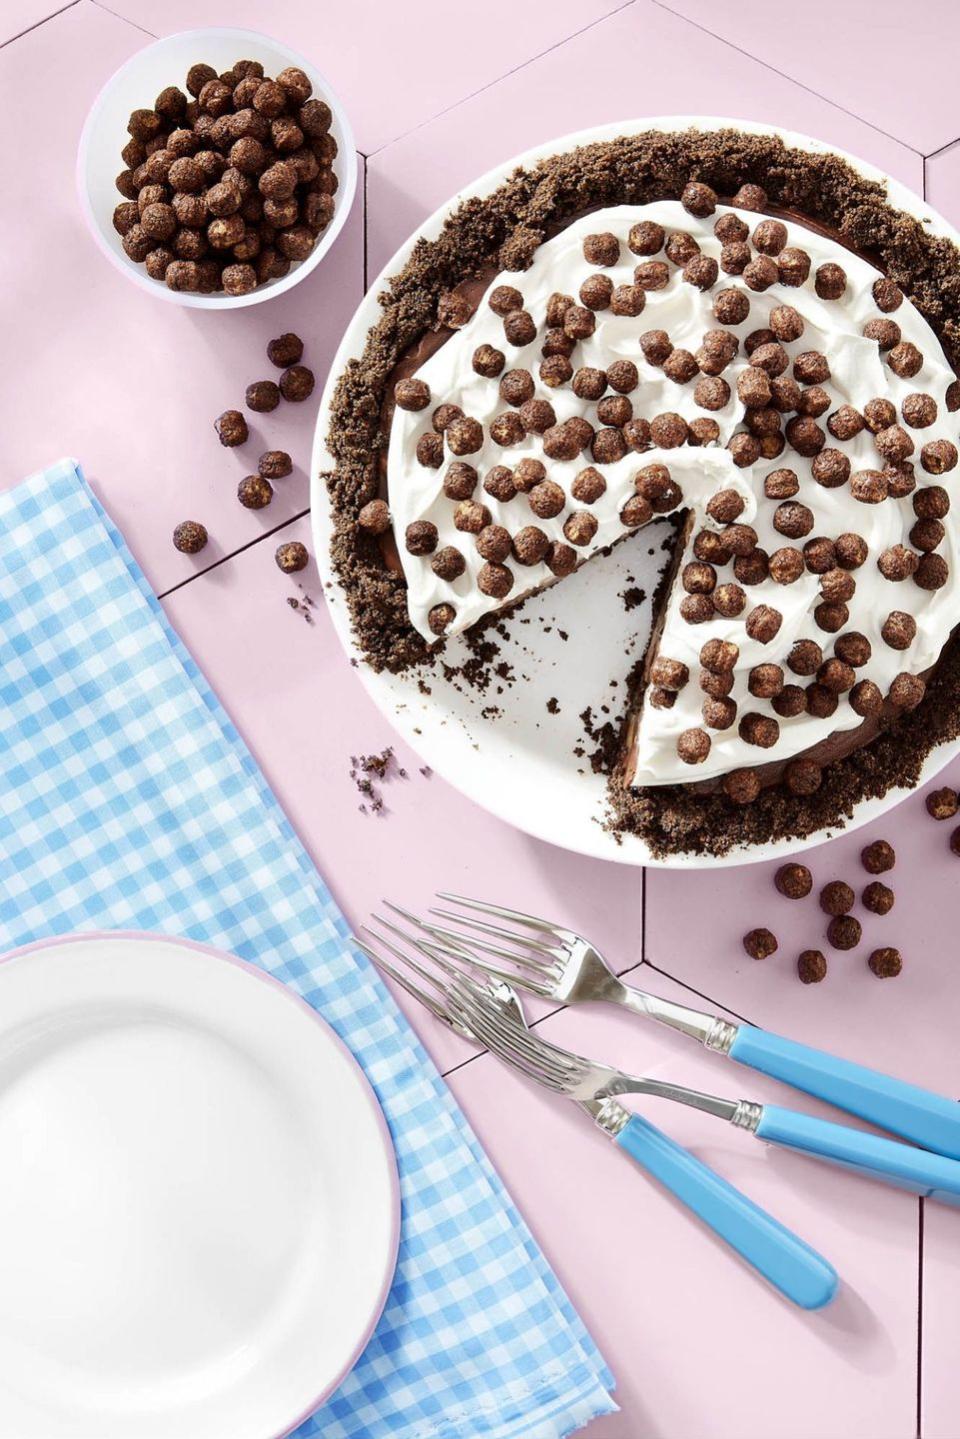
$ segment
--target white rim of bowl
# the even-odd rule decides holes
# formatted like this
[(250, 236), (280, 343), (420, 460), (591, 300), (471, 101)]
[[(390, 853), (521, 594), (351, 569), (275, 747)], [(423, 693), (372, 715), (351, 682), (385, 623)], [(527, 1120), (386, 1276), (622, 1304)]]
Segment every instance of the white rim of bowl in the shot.
[[(317, 565), (323, 584), (344, 593), (330, 561), (330, 543), (333, 537), (332, 512), (321, 473), (336, 466), (326, 444), (335, 387), (348, 361), (362, 352), (368, 332), (382, 313), (376, 298), (391, 277), (403, 268), (419, 238), (435, 239), (447, 218), (467, 199), (486, 197), (519, 167), (528, 167), (561, 152), (651, 130), (675, 133), (696, 129), (706, 132), (727, 129), (777, 137), (793, 148), (837, 155), (866, 179), (884, 184), (888, 201), (916, 216), (927, 232), (950, 239), (960, 250), (960, 233), (941, 214), (906, 185), (840, 147), (798, 132), (738, 118), (696, 115), (673, 115), (630, 119), (572, 132), (525, 150), (490, 169), (442, 204), (407, 238), (373, 280), (347, 328), (331, 364), (319, 405), (311, 462), (311, 527)], [(862, 799), (844, 822), (801, 839), (779, 839), (719, 856), (682, 853), (657, 858), (637, 835), (625, 834), (620, 844), (589, 844), (586, 834), (582, 845), (563, 842), (545, 827), (538, 826), (535, 814), (525, 823), (501, 813), (490, 803), (490, 788), (468, 768), (460, 771), (428, 754), (431, 765), (452, 787), (498, 818), (537, 839), (574, 853), (628, 866), (670, 869), (732, 868), (784, 858), (812, 849), (870, 824), (914, 792), (912, 788), (890, 788), (882, 797)], [(348, 656), (359, 662), (353, 667), (374, 703), (414, 752), (422, 753), (414, 714), (396, 708), (396, 698), (386, 693), (380, 676), (371, 669), (353, 634), (346, 603), (327, 607), (333, 625)], [(927, 754), (915, 789), (927, 783), (960, 753), (960, 737), (935, 747)]]
[[(331, 248), (352, 209), (357, 184), (357, 157), (353, 131), (343, 105), (326, 76), (306, 57), (263, 32), (229, 27), (209, 27), (171, 33), (142, 47), (112, 73), (100, 89), (85, 119), (78, 148), (75, 175), (80, 207), (93, 240), (112, 265), (144, 291), (170, 303), (192, 308), (225, 310), (260, 304), (289, 290), (316, 267)], [(341, 164), (335, 166), (340, 184), (333, 218), (308, 258), (294, 266), (284, 278), (273, 280), (244, 296), (206, 295), (170, 290), (164, 283), (151, 279), (140, 265), (117, 254), (106, 241), (91, 204), (87, 184), (88, 159), (96, 121), (114, 84), (122, 75), (135, 67), (144, 53), (195, 36), (199, 42), (212, 38), (263, 43), (283, 51), (289, 62), (308, 72), (332, 110), (342, 141), (338, 153)]]

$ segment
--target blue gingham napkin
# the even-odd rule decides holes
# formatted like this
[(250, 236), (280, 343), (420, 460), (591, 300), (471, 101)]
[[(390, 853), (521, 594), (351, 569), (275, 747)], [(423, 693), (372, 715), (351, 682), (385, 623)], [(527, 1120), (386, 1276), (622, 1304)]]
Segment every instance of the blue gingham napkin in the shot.
[(558, 1439), (611, 1409), (613, 1378), (421, 1045), (370, 966), (348, 946), (346, 924), (227, 715), (168, 622), (126, 546), (73, 461), (63, 461), (0, 496), (0, 950), (71, 930), (129, 928), (179, 934), (233, 951), (291, 985), (323, 1014), (355, 1053), (377, 1092), (392, 1132), (400, 1169), (403, 1218), (399, 1265), (383, 1317), (363, 1356), (331, 1400), (296, 1432), (331, 1439), (472, 1439), (476, 1436)]

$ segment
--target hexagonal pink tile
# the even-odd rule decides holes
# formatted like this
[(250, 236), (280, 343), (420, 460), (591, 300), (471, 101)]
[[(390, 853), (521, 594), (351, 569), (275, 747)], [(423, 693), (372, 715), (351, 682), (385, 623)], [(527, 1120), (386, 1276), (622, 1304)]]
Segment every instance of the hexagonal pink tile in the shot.
[(707, 0), (670, 0), (668, 8), (805, 86), (926, 155), (955, 138), (960, 130), (952, 87), (941, 80), (939, 57), (954, 54), (960, 41), (960, 12), (947, 0), (910, 6), (891, 0), (846, 0), (841, 5), (827, 0), (808, 0), (790, 10), (788, 26), (777, 22), (780, 16), (761, 0), (740, 0), (735, 4), (717, 4)]
[(311, 58), (333, 84), (348, 111), (360, 150), (369, 154), (555, 46), (618, 7), (617, 0), (551, 0), (550, 6), (518, 5), (511, 0), (488, 0), (472, 19), (468, 8), (454, 17), (442, 0), (424, 0), (413, 6), (384, 4), (379, 0), (358, 0), (346, 5), (319, 5), (277, 0), (266, 8), (254, 0), (208, 0), (200, 20), (192, 0), (168, 0), (160, 9), (149, 0), (115, 0), (111, 8), (155, 34), (195, 28), (200, 24), (265, 30)]
[(806, 133), (849, 150), (919, 190), (923, 182), (921, 157), (842, 110), (647, 0), (638, 1), (469, 99), (372, 157), (368, 172), (368, 246), (370, 273), (375, 274), (416, 226), (441, 203), (487, 169), (536, 144), (576, 129), (633, 117), (680, 112), (739, 116)]

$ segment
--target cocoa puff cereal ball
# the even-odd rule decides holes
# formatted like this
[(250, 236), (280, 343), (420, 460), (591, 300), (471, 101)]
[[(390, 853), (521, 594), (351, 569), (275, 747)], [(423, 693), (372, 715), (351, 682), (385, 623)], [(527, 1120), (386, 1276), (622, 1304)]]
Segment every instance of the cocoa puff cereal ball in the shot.
[(806, 897), (812, 892), (813, 880), (811, 872), (805, 865), (795, 862), (782, 865), (776, 872), (774, 879), (775, 886), (779, 893), (785, 897), (792, 899), (801, 899)]
[(273, 381), (265, 380), (252, 383), (247, 388), (245, 394), (245, 402), (248, 408), (256, 412), (265, 413), (276, 409), (280, 401), (280, 391), (278, 387)]
[(191, 554), (199, 553), (208, 543), (208, 533), (204, 525), (195, 521), (184, 521), (176, 526), (173, 533), (173, 546), (182, 553)]
[[(385, 500), (379, 498), (369, 502), (362, 507), (357, 517), (358, 525), (368, 533), (375, 536), (383, 535), (390, 528), (390, 518), (389, 509)], [(263, 471), (263, 465), (268, 456), (261, 457), (260, 466), (261, 474)]]
[(269, 505), (273, 496), (273, 490), (268, 480), (258, 474), (246, 476), (239, 482), (237, 490), (237, 497), (239, 501), (245, 508), (254, 509), (262, 509)]
[(249, 435), (247, 423), (241, 412), (236, 410), (227, 410), (220, 415), (214, 423), (221, 445), (228, 447), (235, 447), (245, 443)]
[(456, 618), (456, 609), (448, 603), (441, 603), (432, 607), (428, 614), (428, 624), (433, 634), (440, 636), (444, 635)]
[[(267, 343), (267, 356), (271, 363), (281, 369), (300, 363), (303, 353), (303, 341), (294, 332), (286, 332)], [(415, 386), (413, 391), (406, 391), (423, 397), (423, 404), (404, 405), (403, 408), (423, 408), (429, 402), (430, 394), (429, 389), (423, 381), (410, 380), (397, 383)], [(395, 387), (395, 396), (397, 403), (401, 403), (397, 396)]]
[(253, 266), (247, 263), (238, 263), (229, 266), (225, 266), (221, 274), (222, 285), (225, 292), (229, 295), (235, 296), (250, 293), (257, 287), (257, 275)]
[(275, 561), (282, 572), (288, 574), (302, 571), (307, 565), (309, 561), (309, 555), (307, 549), (301, 542), (292, 541), (281, 544), (275, 551)]

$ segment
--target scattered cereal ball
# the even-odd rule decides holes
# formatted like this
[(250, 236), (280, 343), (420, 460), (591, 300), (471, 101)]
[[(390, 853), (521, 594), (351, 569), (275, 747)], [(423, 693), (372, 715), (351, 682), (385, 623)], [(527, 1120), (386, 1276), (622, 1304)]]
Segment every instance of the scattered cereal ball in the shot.
[(797, 967), (798, 976), (803, 984), (820, 983), (827, 975), (827, 960), (821, 951), (815, 950), (805, 950), (798, 956)]
[(864, 888), (862, 895), (862, 901), (865, 909), (872, 913), (885, 916), (893, 907), (895, 899), (894, 891), (880, 881), (873, 881)]
[(173, 533), (173, 546), (182, 553), (193, 554), (199, 553), (208, 543), (208, 533), (206, 529), (201, 523), (194, 521), (185, 521), (177, 525)]
[(948, 787), (942, 787), (927, 794), (925, 802), (927, 811), (935, 820), (944, 820), (955, 817), (960, 807), (960, 802), (956, 791)]
[(258, 473), (265, 479), (273, 481), (289, 476), (293, 467), (290, 455), (286, 452), (279, 450), (272, 450), (264, 453), (260, 458), (258, 464)]
[(853, 907), (855, 900), (854, 890), (843, 881), (831, 881), (822, 888), (819, 899), (821, 909), (826, 913), (832, 916), (846, 915)]
[(861, 852), (861, 861), (864, 868), (868, 873), (876, 875), (886, 872), (894, 868), (896, 861), (895, 851), (888, 842), (881, 840), (876, 840), (865, 847)]
[(899, 951), (895, 948), (885, 947), (873, 951), (870, 955), (867, 962), (870, 969), (878, 978), (897, 977), (902, 969), (902, 959)]
[[(362, 507), (358, 515), (358, 525), (369, 533), (378, 536), (383, 534), (390, 528), (390, 519), (389, 508), (385, 500), (378, 498), (369, 502)], [(263, 471), (263, 461), (269, 458), (265, 455), (261, 460), (261, 474)], [(283, 452), (269, 452), (274, 454), (278, 454)]]
[[(283, 369), (299, 363), (302, 357), (304, 348), (303, 341), (294, 332), (286, 332), (268, 342), (267, 351), (268, 360), (278, 368)], [(427, 392), (422, 405), (404, 405), (403, 408), (423, 408), (429, 401), (430, 395), (428, 387), (421, 381), (400, 381), (399, 384), (412, 384), (423, 388), (417, 393)]]
[(862, 926), (856, 918), (848, 914), (842, 914), (832, 918), (827, 928), (826, 935), (829, 943), (835, 948), (843, 951), (852, 949), (859, 943), (862, 936)]
[(269, 482), (258, 474), (244, 477), (238, 484), (237, 493), (238, 500), (245, 508), (254, 509), (261, 509), (269, 505), (273, 496), (273, 489)]
[(220, 415), (215, 422), (215, 427), (221, 444), (226, 447), (235, 447), (245, 443), (249, 435), (248, 426), (242, 413), (236, 410), (227, 410)]
[(274, 410), (280, 402), (280, 391), (278, 387), (273, 381), (265, 380), (251, 383), (247, 388), (245, 394), (245, 402), (248, 408), (256, 412), (265, 413)]
[(767, 958), (778, 950), (778, 942), (771, 930), (764, 928), (758, 928), (748, 932), (743, 938), (743, 946), (747, 954), (755, 960), (762, 960)]
[(278, 566), (284, 573), (295, 573), (303, 570), (309, 562), (309, 555), (307, 549), (300, 541), (289, 541), (280, 545), (275, 552), (275, 559)]
[(805, 866), (796, 862), (791, 862), (780, 867), (774, 877), (775, 886), (780, 893), (786, 897), (793, 899), (804, 898), (809, 895), (812, 889), (813, 881), (811, 871)]
[(306, 400), (313, 392), (315, 381), (313, 373), (310, 369), (302, 365), (295, 365), (288, 368), (281, 376), (279, 384), (280, 392), (285, 400), (292, 402), (300, 402)]

